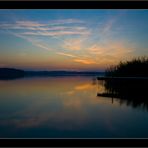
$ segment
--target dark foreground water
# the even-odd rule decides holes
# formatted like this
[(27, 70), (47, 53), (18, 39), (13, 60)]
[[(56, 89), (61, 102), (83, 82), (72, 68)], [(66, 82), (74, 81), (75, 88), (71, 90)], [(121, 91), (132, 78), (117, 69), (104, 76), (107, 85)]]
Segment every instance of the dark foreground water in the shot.
[(134, 107), (127, 102), (119, 99), (97, 96), (97, 93), (101, 93), (105, 91), (101, 81), (97, 82), (92, 80), (92, 77), (52, 77), (48, 78), (33, 78), (4, 81), (0, 81), (0, 138), (136, 138), (148, 138), (148, 111), (142, 107)]

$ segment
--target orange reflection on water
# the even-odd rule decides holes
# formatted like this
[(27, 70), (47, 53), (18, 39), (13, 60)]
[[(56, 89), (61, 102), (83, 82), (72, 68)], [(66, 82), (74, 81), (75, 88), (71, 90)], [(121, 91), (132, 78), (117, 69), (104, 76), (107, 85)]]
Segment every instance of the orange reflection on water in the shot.
[[(94, 115), (92, 113), (93, 111), (98, 112), (99, 118), (104, 119), (104, 114), (111, 114), (107, 112), (110, 108), (111, 102), (106, 99), (100, 99), (96, 96), (98, 91), (104, 90), (101, 84), (97, 85), (92, 85), (92, 78), (88, 77), (52, 77), (48, 78), (34, 78), (22, 79), (11, 81), (0, 81), (0, 97), (1, 95), (0, 106), (7, 108), (11, 108), (11, 112), (8, 111), (9, 116), (16, 117), (10, 119), (4, 120), (0, 123), (8, 123), (20, 128), (37, 127), (45, 125), (48, 127), (58, 129), (73, 129), (82, 128), (86, 124), (90, 122)], [(103, 110), (103, 114), (99, 114), (102, 112)]]

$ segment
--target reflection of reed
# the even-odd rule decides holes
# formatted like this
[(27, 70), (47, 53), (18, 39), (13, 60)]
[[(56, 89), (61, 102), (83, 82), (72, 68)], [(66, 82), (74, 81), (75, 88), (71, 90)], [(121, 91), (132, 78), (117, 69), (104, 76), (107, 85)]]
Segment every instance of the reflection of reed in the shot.
[(92, 85), (96, 85), (97, 84), (97, 80), (96, 77), (93, 77), (92, 80)]
[(113, 98), (117, 98), (125, 101), (127, 105), (131, 105), (133, 107), (142, 107), (147, 109), (148, 111), (148, 90), (147, 88), (148, 80), (140, 79), (107, 79), (103, 81), (105, 82), (104, 83), (105, 91), (104, 93), (98, 93), (97, 96), (100, 96)]

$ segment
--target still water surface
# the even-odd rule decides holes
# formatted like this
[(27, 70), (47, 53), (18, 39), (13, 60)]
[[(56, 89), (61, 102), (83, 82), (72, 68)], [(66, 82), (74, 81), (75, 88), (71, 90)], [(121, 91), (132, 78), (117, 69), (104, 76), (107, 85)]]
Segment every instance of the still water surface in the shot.
[(15, 80), (4, 81), (0, 81), (0, 138), (136, 138), (134, 137), (141, 138), (148, 137), (148, 111), (141, 108), (134, 108), (129, 104), (125, 101), (121, 101), (120, 99), (104, 98), (106, 97), (97, 96), (97, 93), (100, 93), (104, 91), (104, 88), (101, 81), (97, 82), (96, 81), (92, 81), (92, 77), (50, 77), (48, 78), (27, 78)]

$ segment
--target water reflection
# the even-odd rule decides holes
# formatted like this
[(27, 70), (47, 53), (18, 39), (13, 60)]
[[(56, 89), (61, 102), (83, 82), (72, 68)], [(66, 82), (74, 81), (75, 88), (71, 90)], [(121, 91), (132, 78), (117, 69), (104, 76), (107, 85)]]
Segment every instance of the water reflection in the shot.
[[(142, 111), (135, 110), (130, 106), (124, 105), (120, 106), (120, 102), (119, 99), (114, 99), (113, 105), (111, 99), (102, 96), (96, 97), (97, 92), (102, 93), (106, 90), (105, 89), (101, 81), (98, 82), (90, 77), (50, 77), (48, 78), (28, 78), (20, 79), (12, 81), (0, 81), (0, 137), (3, 138), (45, 138), (104, 138), (137, 137), (148, 137), (148, 114)], [(139, 130), (139, 126), (144, 128)]]
[[(87, 114), (87, 104), (90, 106), (96, 103), (95, 96), (97, 89), (91, 83), (91, 79), (78, 77), (76, 78), (70, 77), (72, 78), (58, 78), (43, 78), (25, 79), (13, 81), (9, 81), (5, 82), (0, 80), (0, 94), (1, 98), (0, 103), (0, 125), (1, 127), (9, 125), (15, 126), (16, 130), (16, 134), (19, 129), (34, 128), (38, 127), (42, 128), (45, 127), (51, 129), (64, 131), (65, 130), (77, 130), (85, 124), (85, 122), (88, 123), (89, 117)], [(8, 135), (15, 132), (11, 132), (7, 135), (0, 133), (1, 137), (3, 136), (10, 136)], [(50, 134), (48, 135), (50, 138)]]
[(104, 93), (102, 93), (98, 92), (97, 96), (107, 97), (112, 98), (112, 104), (115, 97), (116, 98), (120, 100), (120, 105), (124, 104), (132, 106), (134, 108), (139, 108), (137, 107), (148, 110), (148, 95), (147, 90), (148, 80), (132, 79), (125, 80), (125, 79), (116, 80), (114, 79), (104, 80), (103, 84), (105, 88), (105, 89)]

